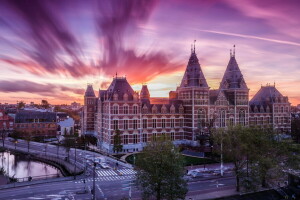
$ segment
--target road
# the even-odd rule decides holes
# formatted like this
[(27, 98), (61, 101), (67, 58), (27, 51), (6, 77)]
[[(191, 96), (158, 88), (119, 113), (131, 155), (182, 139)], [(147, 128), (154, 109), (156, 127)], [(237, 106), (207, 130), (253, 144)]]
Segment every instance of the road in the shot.
[[(71, 199), (91, 199), (92, 195), (90, 191), (93, 187), (93, 166), (88, 164), (87, 163), (85, 157), (88, 155), (97, 157), (102, 156), (99, 154), (82, 150), (76, 150), (76, 162), (82, 167), (86, 166), (88, 174), (87, 176), (82, 175), (78, 176), (76, 180), (59, 182), (53, 182), (21, 187), (6, 189), (2, 189), (0, 193), (0, 199), (51, 199), (55, 200), (64, 199), (64, 200)], [(136, 172), (125, 165), (120, 162), (117, 170), (111, 169), (99, 169), (95, 170), (96, 199), (106, 199), (110, 200), (117, 199), (128, 198), (129, 192), (128, 181), (134, 180)], [(205, 178), (195, 179), (188, 182), (189, 195), (200, 194), (209, 191), (217, 191), (227, 187), (235, 185), (235, 177), (227, 177), (219, 179), (204, 180), (214, 177), (207, 177)], [(64, 158), (66, 154), (65, 150), (62, 146), (58, 149), (56, 145), (47, 145), (47, 150), (44, 151), (46, 144), (42, 143), (31, 142), (30, 147), (30, 152), (40, 153), (47, 155), (57, 156), (57, 151), (60, 158)], [(140, 191), (136, 188), (132, 186), (132, 199), (140, 199)], [(27, 150), (27, 142), (20, 140), (17, 146), (18, 149)], [(75, 149), (70, 149), (70, 162), (75, 163)], [(105, 158), (111, 167), (115, 167), (115, 160)], [(15, 146), (10, 142), (6, 141), (6, 145), (13, 147)], [(87, 193), (83, 193), (86, 189)]]

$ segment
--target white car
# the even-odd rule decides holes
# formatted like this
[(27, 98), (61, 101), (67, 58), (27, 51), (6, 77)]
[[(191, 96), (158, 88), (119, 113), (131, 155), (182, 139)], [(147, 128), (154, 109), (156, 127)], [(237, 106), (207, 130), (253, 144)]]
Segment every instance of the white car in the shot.
[(195, 171), (190, 175), (194, 178), (199, 177), (203, 177), (204, 176), (202, 172), (199, 172)]
[(101, 168), (105, 169), (109, 169), (110, 167), (107, 165), (108, 164), (103, 162), (99, 164)]

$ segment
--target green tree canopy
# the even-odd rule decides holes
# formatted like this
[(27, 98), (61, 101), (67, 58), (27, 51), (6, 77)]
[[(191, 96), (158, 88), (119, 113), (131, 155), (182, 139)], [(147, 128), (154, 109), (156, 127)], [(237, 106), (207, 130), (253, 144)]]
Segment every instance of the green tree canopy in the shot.
[[(218, 151), (224, 155), (224, 157), (233, 162), (237, 185), (236, 191), (240, 191), (240, 186), (244, 186), (243, 189), (250, 190), (256, 190), (259, 185), (266, 187), (270, 184), (274, 184), (283, 177), (283, 173), (284, 169), (293, 168), (297, 166), (296, 159), (293, 152), (289, 148), (290, 144), (284, 141), (279, 140), (277, 135), (272, 129), (266, 128), (235, 126), (237, 127), (228, 127), (225, 129), (220, 129), (214, 130), (213, 135), (214, 141)], [(221, 143), (223, 147), (221, 150)]]
[(21, 102), (18, 102), (17, 108), (20, 109), (24, 108), (25, 107), (25, 103), (23, 101), (19, 101)]
[(183, 177), (185, 172), (184, 167), (183, 159), (178, 149), (174, 146), (172, 142), (164, 137), (159, 137), (155, 141), (148, 143), (144, 149), (138, 157), (137, 155), (136, 166), (137, 170), (136, 183), (141, 190), (144, 199), (148, 199), (154, 196), (157, 200), (164, 199), (185, 199), (187, 191), (187, 184)]
[(47, 100), (42, 100), (41, 103), (41, 107), (46, 109), (50, 107), (50, 105)]
[(122, 151), (123, 149), (121, 134), (120, 130), (116, 130), (114, 136), (114, 142), (113, 151), (117, 153)]

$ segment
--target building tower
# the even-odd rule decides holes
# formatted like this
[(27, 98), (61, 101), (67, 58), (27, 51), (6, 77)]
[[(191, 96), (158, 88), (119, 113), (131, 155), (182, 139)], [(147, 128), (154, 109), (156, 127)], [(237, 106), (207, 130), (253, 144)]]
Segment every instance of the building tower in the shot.
[(196, 140), (196, 136), (200, 131), (206, 124), (207, 120), (208, 106), (209, 108), (208, 94), (209, 88), (195, 52), (195, 43), (191, 50), (191, 54), (183, 77), (180, 85), (177, 89), (178, 99), (182, 100), (185, 112), (184, 116), (185, 120), (184, 125), (184, 139), (194, 141)]
[(88, 84), (85, 92), (84, 99), (84, 104), (83, 111), (82, 116), (83, 114), (82, 123), (82, 133), (85, 134), (95, 134), (95, 114), (97, 110), (97, 99), (94, 92), (93, 87), (91, 84)]
[[(249, 124), (249, 111), (248, 107), (249, 99), (249, 90), (244, 79), (240, 69), (235, 58), (235, 44), (233, 52), (234, 53), (230, 53), (230, 59), (220, 85), (219, 90), (224, 93), (227, 98), (229, 105), (228, 109), (223, 111), (223, 115), (226, 118), (222, 121), (229, 121), (229, 125), (235, 125), (240, 124), (244, 126)], [(221, 126), (223, 125), (218, 125)]]

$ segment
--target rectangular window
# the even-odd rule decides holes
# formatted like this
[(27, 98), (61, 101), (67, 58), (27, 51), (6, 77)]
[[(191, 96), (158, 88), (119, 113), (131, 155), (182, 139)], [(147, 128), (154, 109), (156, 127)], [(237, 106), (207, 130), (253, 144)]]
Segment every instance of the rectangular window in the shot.
[(182, 127), (184, 126), (184, 120), (185, 119), (181, 118), (179, 120), (179, 126)]
[(137, 106), (133, 106), (133, 114), (138, 114), (138, 107)]
[(233, 126), (234, 124), (234, 118), (229, 118), (229, 122), (230, 126)]
[(123, 121), (124, 123), (124, 130), (128, 130), (128, 120), (127, 119)]
[(162, 119), (162, 128), (165, 128), (166, 126), (166, 120), (164, 119)]
[(133, 129), (137, 129), (138, 128), (137, 121), (138, 120), (133, 120)]
[(175, 133), (173, 132), (171, 132), (171, 140), (174, 141), (175, 139)]
[(122, 143), (127, 144), (128, 144), (128, 135), (124, 135), (124, 142)]
[(153, 128), (156, 128), (156, 123), (157, 119), (153, 119), (152, 122), (153, 122), (152, 125)]
[(138, 135), (133, 135), (133, 143), (136, 144), (138, 143)]
[(147, 127), (147, 119), (143, 119), (143, 128), (146, 129)]
[(116, 130), (119, 128), (118, 125), (118, 120), (113, 120), (113, 129)]
[(118, 114), (118, 106), (113, 106), (113, 114)]
[(171, 128), (174, 128), (175, 126), (175, 119), (173, 117), (171, 120)]
[(129, 111), (128, 106), (124, 106), (123, 108), (124, 114), (128, 114), (128, 109)]
[(145, 144), (147, 141), (147, 134), (143, 134), (142, 139)]

